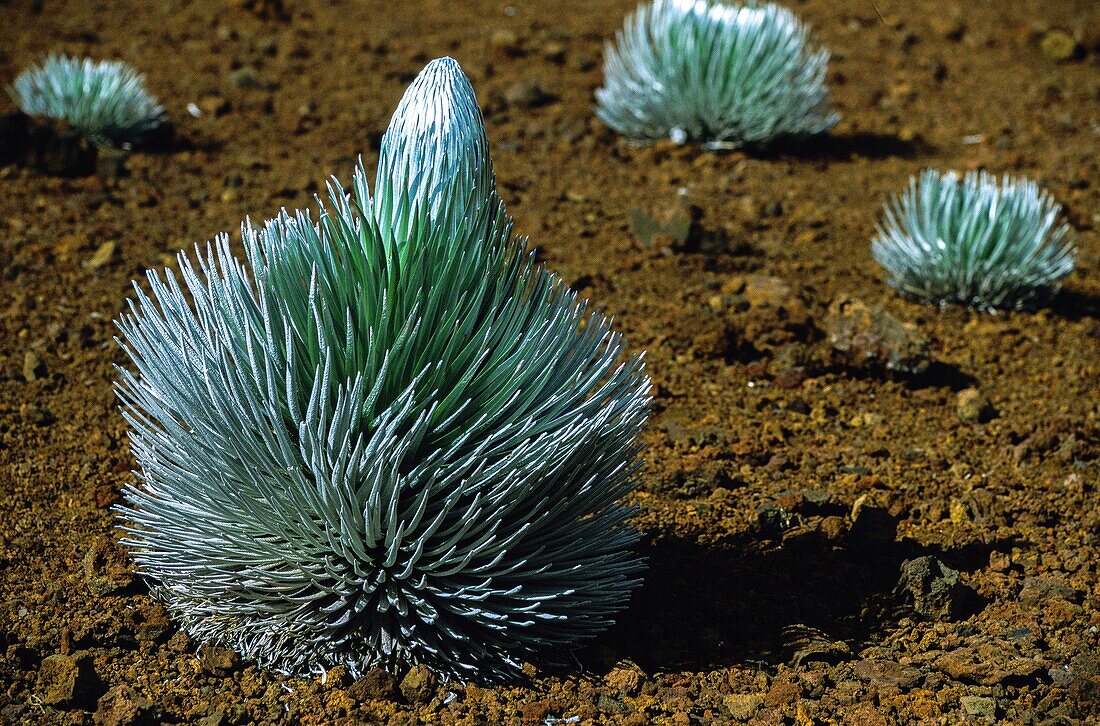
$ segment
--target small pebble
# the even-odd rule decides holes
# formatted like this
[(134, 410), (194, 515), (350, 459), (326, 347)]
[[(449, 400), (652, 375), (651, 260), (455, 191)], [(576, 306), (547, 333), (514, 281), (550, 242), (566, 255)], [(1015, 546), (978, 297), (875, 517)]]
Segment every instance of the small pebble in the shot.
[(22, 369), (22, 375), (27, 382), (32, 382), (45, 375), (46, 371), (45, 366), (36, 352), (32, 350), (25, 351)]
[(541, 106), (556, 100), (554, 96), (532, 81), (522, 80), (512, 84), (503, 92), (503, 99), (507, 105), (524, 108), (532, 108)]
[(235, 88), (245, 90), (259, 88), (260, 84), (258, 73), (256, 69), (252, 66), (244, 66), (229, 73), (228, 78), (229, 85)]
[(994, 409), (981, 393), (976, 388), (968, 388), (958, 394), (956, 400), (956, 410), (958, 417), (963, 423), (970, 424), (985, 423), (994, 417)]
[(1075, 59), (1079, 55), (1080, 47), (1076, 40), (1067, 33), (1061, 30), (1051, 30), (1044, 35), (1040, 42), (1040, 49), (1047, 58), (1056, 62), (1063, 62)]
[(84, 262), (85, 269), (95, 270), (99, 269), (111, 262), (114, 257), (118, 244), (114, 241), (108, 241), (101, 244), (89, 259)]

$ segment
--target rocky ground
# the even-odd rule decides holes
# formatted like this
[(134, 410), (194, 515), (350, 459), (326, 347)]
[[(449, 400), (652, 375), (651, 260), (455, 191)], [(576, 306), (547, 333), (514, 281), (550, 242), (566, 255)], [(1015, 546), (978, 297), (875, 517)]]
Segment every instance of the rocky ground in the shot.
[[(0, 0), (0, 80), (7, 81), (41, 53), (56, 50), (127, 59), (144, 71), (176, 123), (176, 143), (100, 165), (98, 173), (65, 179), (9, 164), (0, 169), (0, 474), (4, 499), (0, 543), (0, 719), (25, 723), (246, 722), (644, 723), (1081, 723), (1100, 719), (1100, 504), (1097, 494), (1100, 412), (1100, 10), (1074, 1), (805, 0), (792, 5), (833, 53), (829, 80), (843, 121), (827, 138), (761, 153), (706, 153), (692, 147), (629, 146), (593, 118), (591, 93), (600, 83), (602, 46), (635, 0), (534, 3), (412, 1), (398, 4), (287, 1), (102, 2)], [(117, 546), (111, 511), (133, 465), (111, 387), (119, 355), (110, 323), (143, 270), (172, 263), (175, 252), (287, 207), (307, 206), (330, 173), (346, 179), (359, 153), (372, 168), (381, 132), (406, 84), (427, 60), (446, 53), (463, 63), (484, 105), (502, 196), (543, 260), (618, 321), (634, 348), (647, 350), (658, 393), (636, 499), (649, 573), (615, 628), (558, 666), (532, 665), (526, 681), (509, 687), (437, 682), (423, 670), (351, 680), (338, 669), (320, 681), (264, 673), (218, 646), (193, 642), (168, 620)], [(884, 285), (868, 247), (882, 203), (926, 166), (1023, 174), (1036, 179), (1064, 203), (1080, 247), (1077, 271), (1054, 303), (1038, 312), (991, 315), (930, 308), (899, 299)]]

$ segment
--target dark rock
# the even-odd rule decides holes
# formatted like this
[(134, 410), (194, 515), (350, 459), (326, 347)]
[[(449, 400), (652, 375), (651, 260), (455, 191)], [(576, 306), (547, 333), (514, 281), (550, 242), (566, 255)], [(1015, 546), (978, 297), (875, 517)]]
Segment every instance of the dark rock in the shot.
[(22, 717), (28, 708), (23, 704), (11, 703), (0, 708), (0, 722), (13, 724), (22, 722)]
[(35, 692), (44, 704), (54, 706), (85, 706), (94, 703), (104, 689), (104, 685), (94, 670), (91, 657), (86, 653), (70, 655), (53, 654), (45, 658), (39, 668)]
[(901, 575), (895, 593), (912, 605), (915, 612), (925, 618), (932, 620), (954, 620), (965, 616), (971, 612), (977, 599), (976, 593), (961, 581), (958, 572), (948, 567), (933, 556), (924, 556), (902, 562)]
[(417, 665), (408, 671), (402, 680), (399, 687), (402, 694), (409, 702), (427, 702), (434, 692), (435, 682), (434, 674), (424, 665)]
[(92, 501), (97, 508), (102, 509), (108, 508), (116, 504), (122, 499), (119, 490), (110, 484), (102, 484), (95, 487), (92, 497)]
[(218, 676), (227, 676), (239, 666), (240, 662), (239, 656), (232, 650), (209, 641), (201, 644), (196, 653), (197, 658), (203, 671)]
[(93, 722), (99, 726), (127, 726), (150, 722), (152, 717), (153, 704), (149, 699), (137, 692), (127, 684), (120, 684), (110, 690), (99, 699), (97, 709), (93, 715)]
[(792, 526), (794, 517), (789, 510), (773, 503), (760, 506), (756, 511), (757, 519), (751, 530), (760, 537), (768, 539), (777, 539), (781, 537), (784, 531)]
[(1070, 602), (1077, 602), (1077, 592), (1065, 580), (1052, 576), (1032, 576), (1024, 579), (1019, 599), (1022, 603), (1032, 605), (1041, 603), (1049, 598), (1053, 598)]
[(223, 726), (231, 720), (229, 715), (226, 710), (219, 708), (197, 720), (198, 726)]
[[(784, 369), (775, 374), (773, 382), (776, 387), (786, 390), (798, 389), (808, 377), (806, 369), (802, 367), (793, 367)], [(801, 399), (797, 399), (786, 407), (787, 410), (797, 413), (805, 414), (809, 413), (810, 409), (808, 405)]]
[(732, 326), (721, 324), (714, 329), (708, 330), (697, 335), (692, 338), (692, 351), (697, 358), (713, 360), (726, 360), (743, 345), (737, 329)]
[(358, 702), (373, 700), (391, 700), (396, 696), (397, 690), (396, 678), (381, 668), (376, 668), (369, 671), (361, 678), (355, 681), (347, 690), (348, 696)]
[(907, 374), (920, 374), (929, 367), (929, 341), (911, 324), (902, 322), (879, 307), (868, 305), (859, 300), (842, 295), (830, 305), (824, 321), (824, 327), (829, 341), (843, 364), (857, 369), (872, 370), (880, 369)]
[(680, 193), (669, 205), (648, 212), (639, 208), (630, 211), (630, 227), (635, 236), (642, 245), (649, 247), (668, 248), (674, 250), (685, 250), (691, 248), (697, 240), (698, 232), (699, 208), (689, 203), (686, 193)]
[[(802, 415), (808, 415), (812, 410), (809, 404), (801, 397), (796, 397), (784, 406), (786, 411)], [(776, 380), (776, 384), (778, 387), (780, 376), (777, 376)], [(781, 388), (786, 386), (780, 386)]]
[(271, 20), (286, 21), (290, 19), (290, 13), (283, 0), (233, 0), (231, 4), (241, 9), (254, 15), (262, 20)]
[[(816, 362), (813, 350), (805, 344), (796, 342), (786, 344), (776, 353), (769, 367), (775, 376), (775, 384), (781, 388), (791, 389), (799, 387), (803, 381), (816, 371)], [(790, 304), (792, 310), (801, 306), (801, 301), (792, 295)], [(788, 382), (783, 382), (784, 376)], [(810, 408), (806, 406), (806, 413)]]

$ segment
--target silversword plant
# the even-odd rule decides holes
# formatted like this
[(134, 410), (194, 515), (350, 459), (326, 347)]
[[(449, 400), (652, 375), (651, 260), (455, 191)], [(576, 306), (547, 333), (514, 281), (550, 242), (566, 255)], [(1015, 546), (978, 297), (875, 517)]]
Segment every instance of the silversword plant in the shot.
[(1005, 176), (1000, 182), (986, 171), (971, 172), (960, 178), (956, 173), (925, 170), (888, 204), (872, 245), (874, 257), (889, 275), (889, 283), (905, 296), (939, 305), (958, 304), (984, 309), (1018, 309), (1030, 307), (1047, 300), (1059, 290), (1060, 282), (1074, 270), (1075, 251), (1070, 239), (1070, 227), (1061, 214), (1061, 207), (1032, 181)]
[(773, 4), (734, 5), (710, 0), (656, 0), (639, 6), (605, 50), (604, 86), (596, 91), (597, 115), (611, 128), (634, 140), (672, 139), (677, 142), (698, 141), (712, 148), (731, 148), (746, 145), (762, 145), (778, 137), (799, 137), (828, 131), (839, 118), (831, 109), (825, 79), (829, 52), (811, 46), (807, 29), (791, 11)]
[(452, 59), (431, 62), (408, 88), (383, 139), (373, 197), (360, 164), (349, 194), (334, 181), (317, 220), (301, 210), (243, 230), (246, 258), (236, 260), (224, 235), (192, 261), (181, 254), (180, 273), (149, 274), (150, 295), (139, 290), (117, 325), (136, 371), (122, 371), (118, 390), (141, 474), (120, 511), (136, 564), (187, 631), (197, 639), (214, 639), (267, 666), (293, 674), (317, 673), (343, 663), (354, 676), (376, 666), (394, 670), (419, 662), (449, 676), (490, 680), (512, 677), (543, 650), (576, 644), (605, 628), (640, 580), (629, 506), (620, 501), (632, 485), (650, 393), (641, 357), (628, 355), (610, 322), (533, 260), (497, 195), (484, 126), (470, 83)]
[(38, 65), (33, 65), (19, 75), (9, 90), (22, 111), (28, 115), (63, 120), (95, 143), (127, 147), (139, 142), (163, 122), (164, 109), (146, 89), (144, 76), (122, 61), (94, 61), (89, 58), (78, 59), (62, 55), (49, 55)]

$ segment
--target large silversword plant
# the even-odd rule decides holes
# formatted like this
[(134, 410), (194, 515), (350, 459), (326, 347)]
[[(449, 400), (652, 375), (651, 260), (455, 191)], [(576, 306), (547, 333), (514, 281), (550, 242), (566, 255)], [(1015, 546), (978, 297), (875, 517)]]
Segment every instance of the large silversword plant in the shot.
[(75, 58), (62, 55), (49, 55), (38, 65), (33, 65), (19, 75), (8, 91), (27, 115), (64, 120), (95, 143), (127, 148), (146, 139), (163, 121), (164, 109), (146, 89), (145, 78), (132, 67), (121, 61), (94, 61), (89, 58)]
[(671, 139), (679, 143), (696, 140), (711, 148), (765, 145), (781, 137), (801, 137), (828, 131), (839, 118), (831, 109), (825, 78), (829, 54), (825, 49), (812, 46), (806, 26), (790, 11), (775, 4), (730, 4), (714, 0), (655, 0), (641, 4), (605, 50), (604, 86), (596, 91), (597, 115), (611, 128), (634, 140)]
[(257, 229), (244, 226), (245, 262), (235, 259), (223, 235), (193, 263), (181, 255), (180, 274), (149, 275), (150, 296), (139, 291), (118, 328), (137, 372), (122, 371), (118, 388), (141, 475), (122, 511), (127, 544), (153, 589), (192, 636), (222, 642), (265, 665), (293, 674), (315, 673), (343, 663), (354, 676), (374, 667), (396, 669), (419, 662), (449, 676), (490, 680), (512, 676), (540, 651), (578, 643), (605, 628), (636, 586), (641, 572), (628, 506), (619, 501), (631, 487), (650, 395), (641, 357), (627, 355), (609, 320), (595, 312), (526, 253), (496, 192), (483, 122), (469, 82), (453, 59), (430, 63), (406, 92), (383, 140), (373, 198), (360, 165), (350, 195), (334, 184), (316, 222), (305, 212), (285, 214)]
[(1062, 280), (1074, 270), (1076, 254), (1069, 224), (1051, 195), (1029, 180), (1006, 176), (999, 180), (986, 172), (970, 172), (963, 176), (929, 169), (910, 181), (908, 188), (889, 202), (872, 244), (873, 256), (889, 274), (889, 284), (907, 297), (939, 305), (962, 304), (985, 310), (1032, 308), (1054, 297)]

